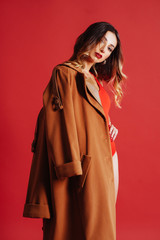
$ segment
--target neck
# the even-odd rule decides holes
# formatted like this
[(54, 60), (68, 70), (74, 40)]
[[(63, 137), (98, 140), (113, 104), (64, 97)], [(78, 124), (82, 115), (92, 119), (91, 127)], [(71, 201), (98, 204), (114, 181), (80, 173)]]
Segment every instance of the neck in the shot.
[(84, 62), (84, 70), (89, 72), (94, 63), (95, 62), (91, 61), (93, 62), (89, 61), (84, 60), (83, 64)]

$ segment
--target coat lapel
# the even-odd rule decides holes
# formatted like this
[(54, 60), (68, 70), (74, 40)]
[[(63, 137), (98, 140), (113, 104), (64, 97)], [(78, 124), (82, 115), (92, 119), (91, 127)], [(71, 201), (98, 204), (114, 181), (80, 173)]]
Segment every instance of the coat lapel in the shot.
[(74, 69), (75, 70), (79, 72), (83, 75), (83, 81), (84, 79), (83, 83), (87, 99), (94, 108), (98, 110), (98, 111), (104, 118), (106, 121), (106, 118), (102, 105), (99, 94), (98, 90), (94, 87), (89, 80), (87, 81), (80, 67), (78, 67), (74, 66), (71, 62), (65, 62), (61, 64), (58, 65), (64, 65)]
[(86, 80), (86, 82), (85, 80), (87, 88), (92, 96), (96, 99), (98, 103), (102, 106), (102, 104), (100, 99), (99, 92), (94, 86), (92, 83)]

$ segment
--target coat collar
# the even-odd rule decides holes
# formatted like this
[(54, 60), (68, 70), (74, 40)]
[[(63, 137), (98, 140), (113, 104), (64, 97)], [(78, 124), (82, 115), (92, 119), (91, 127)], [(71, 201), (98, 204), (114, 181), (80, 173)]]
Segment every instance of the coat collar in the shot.
[(81, 68), (76, 66), (71, 62), (66, 61), (61, 64), (58, 65), (64, 65), (69, 67), (77, 71), (78, 72), (83, 75), (84, 83), (83, 81), (85, 91), (87, 98), (91, 105), (95, 108), (102, 114), (106, 121), (106, 118), (102, 105), (99, 94), (99, 91), (94, 87), (95, 86), (91, 84), (91, 81), (87, 80), (84, 75), (84, 74), (81, 69)]

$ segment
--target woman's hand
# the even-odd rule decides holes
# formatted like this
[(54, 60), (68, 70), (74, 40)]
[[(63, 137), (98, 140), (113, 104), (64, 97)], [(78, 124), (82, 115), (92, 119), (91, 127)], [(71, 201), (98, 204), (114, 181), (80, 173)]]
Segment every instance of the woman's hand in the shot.
[(109, 132), (111, 140), (112, 141), (114, 141), (116, 139), (118, 132), (118, 130), (113, 124), (112, 125), (110, 121), (109, 126)]

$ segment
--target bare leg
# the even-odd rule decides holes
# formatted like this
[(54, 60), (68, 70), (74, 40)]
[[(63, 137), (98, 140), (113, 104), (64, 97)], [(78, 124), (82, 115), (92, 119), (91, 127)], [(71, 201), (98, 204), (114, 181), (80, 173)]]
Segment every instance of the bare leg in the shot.
[(116, 196), (115, 202), (117, 199), (118, 190), (119, 184), (119, 177), (118, 162), (118, 156), (116, 151), (115, 153), (112, 157), (113, 161), (113, 166), (114, 176), (115, 190), (115, 196), (116, 194), (115, 198)]

